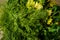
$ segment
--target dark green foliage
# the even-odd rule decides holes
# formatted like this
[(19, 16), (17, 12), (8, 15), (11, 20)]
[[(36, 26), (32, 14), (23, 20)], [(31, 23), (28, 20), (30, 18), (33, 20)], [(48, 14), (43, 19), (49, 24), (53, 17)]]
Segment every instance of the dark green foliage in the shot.
[[(4, 13), (1, 19), (1, 26), (3, 27), (3, 31), (4, 31), (4, 37), (3, 37), (3, 40), (60, 40), (60, 32), (59, 31), (60, 31), (60, 25), (56, 25), (55, 22), (59, 20), (60, 21), (60, 13), (58, 11), (60, 11), (60, 10), (58, 10), (58, 7), (56, 6), (51, 8), (53, 11), (52, 17), (54, 20), (52, 25), (47, 25), (47, 22), (46, 21), (47, 21), (46, 18), (49, 18), (50, 16), (49, 17), (46, 11), (47, 9), (50, 9), (50, 8), (48, 8), (48, 6), (46, 6), (46, 9), (44, 5), (44, 9), (41, 10), (37, 10), (33, 8), (32, 9), (29, 9), (26, 7), (27, 0), (8, 0), (8, 2), (7, 5), (5, 6)], [(46, 0), (43, 0), (42, 3), (45, 4), (45, 2)], [(59, 13), (59, 15), (57, 13)], [(35, 0), (36, 1), (36, 0)], [(57, 14), (57, 15), (56, 14)]]

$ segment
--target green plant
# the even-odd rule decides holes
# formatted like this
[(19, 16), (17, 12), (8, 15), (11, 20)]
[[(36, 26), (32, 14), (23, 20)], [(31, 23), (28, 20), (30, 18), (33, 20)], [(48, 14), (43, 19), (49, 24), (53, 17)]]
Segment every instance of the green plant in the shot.
[[(1, 18), (0, 23), (2, 27), (2, 29), (4, 32), (4, 36), (2, 40), (60, 40), (60, 33), (59, 35), (60, 31), (59, 33), (60, 27), (59, 23), (60, 19), (60, 11), (59, 13), (60, 9), (59, 11), (60, 6), (59, 8), (57, 5), (53, 4), (52, 8), (49, 4), (51, 3), (46, 1), (49, 1), (47, 0), (8, 0), (8, 2), (5, 6), (3, 10), (4, 13), (2, 14)], [(57, 25), (56, 23), (57, 21)], [(30, 3), (31, 2), (33, 3)]]

